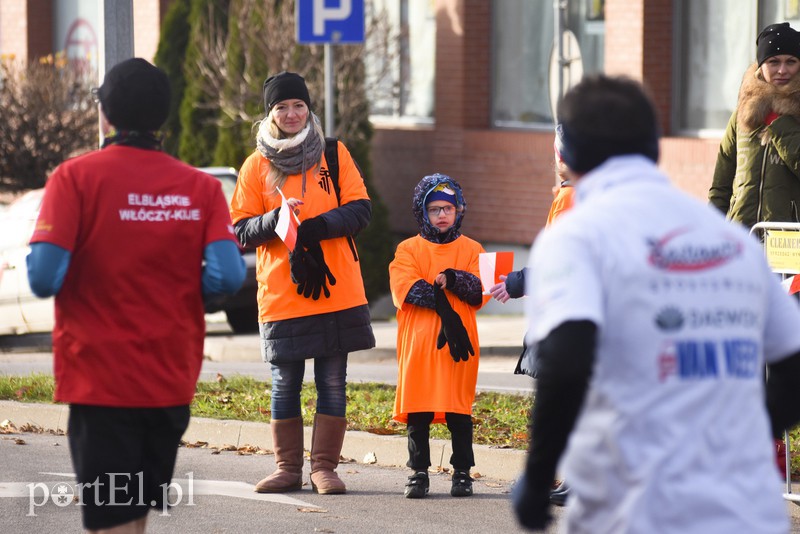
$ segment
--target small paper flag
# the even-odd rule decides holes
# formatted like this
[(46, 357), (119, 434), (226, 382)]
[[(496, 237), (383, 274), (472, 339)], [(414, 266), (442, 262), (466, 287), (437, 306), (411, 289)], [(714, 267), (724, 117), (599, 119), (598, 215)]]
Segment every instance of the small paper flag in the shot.
[(488, 295), (491, 287), (500, 282), (499, 275), (508, 275), (513, 269), (514, 254), (512, 250), (504, 252), (479, 253), (479, 269), (484, 295)]
[(297, 239), (297, 230), (299, 223), (296, 216), (288, 204), (287, 200), (280, 189), (278, 188), (282, 201), (278, 219), (275, 230), (280, 239), (285, 243), (290, 252), (295, 250)]
[(794, 275), (782, 281), (781, 284), (786, 291), (790, 295), (800, 292), (800, 275)]

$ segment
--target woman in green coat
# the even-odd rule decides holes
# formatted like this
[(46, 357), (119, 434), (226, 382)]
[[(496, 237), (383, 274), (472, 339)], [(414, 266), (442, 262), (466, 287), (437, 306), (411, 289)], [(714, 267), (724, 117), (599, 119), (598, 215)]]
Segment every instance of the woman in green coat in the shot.
[(768, 25), (759, 35), (757, 41), (757, 63), (752, 64), (746, 72), (741, 86), (736, 109), (730, 119), (721, 143), (709, 196), (709, 201), (730, 219), (741, 223), (749, 228), (761, 221), (788, 222), (800, 222), (800, 80), (800, 34), (785, 23)]

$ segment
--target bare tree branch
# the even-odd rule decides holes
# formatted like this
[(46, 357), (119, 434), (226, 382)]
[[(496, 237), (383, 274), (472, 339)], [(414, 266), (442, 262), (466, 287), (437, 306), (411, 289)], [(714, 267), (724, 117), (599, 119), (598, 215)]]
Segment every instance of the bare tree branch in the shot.
[(21, 64), (10, 58), (0, 58), (0, 107), (3, 111), (3, 118), (0, 122), (0, 190), (15, 191), (42, 187), (49, 173), (64, 160), (79, 153), (96, 148), (98, 139), (98, 113), (90, 93), (91, 81), (81, 63), (71, 63), (60, 53), (28, 64)]

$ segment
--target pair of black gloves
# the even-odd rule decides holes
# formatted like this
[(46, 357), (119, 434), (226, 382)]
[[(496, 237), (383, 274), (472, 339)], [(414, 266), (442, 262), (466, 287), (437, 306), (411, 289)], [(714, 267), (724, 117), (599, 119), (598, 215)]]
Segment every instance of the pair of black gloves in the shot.
[(433, 283), (435, 306), (435, 310), (441, 319), (441, 326), (437, 340), (437, 349), (442, 349), (446, 343), (451, 355), (455, 362), (467, 361), (470, 355), (474, 355), (475, 353), (467, 332), (460, 317), (452, 308), (442, 288), (439, 284)]
[(328, 284), (332, 286), (336, 284), (336, 280), (326, 263), (320, 243), (321, 240), (327, 238), (327, 225), (322, 217), (315, 217), (306, 220), (298, 226), (297, 237), (299, 242), (289, 254), (290, 272), (292, 281), (297, 285), (297, 293), (317, 301), (322, 293), (327, 298), (331, 297)]

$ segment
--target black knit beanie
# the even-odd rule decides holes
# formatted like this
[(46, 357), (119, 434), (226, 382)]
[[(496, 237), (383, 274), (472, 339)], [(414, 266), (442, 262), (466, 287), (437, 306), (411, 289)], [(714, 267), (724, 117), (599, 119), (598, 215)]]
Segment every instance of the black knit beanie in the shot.
[(163, 71), (142, 58), (131, 58), (114, 65), (105, 75), (103, 83), (97, 92), (103, 112), (110, 123), (119, 130), (138, 131), (152, 131), (160, 129), (168, 117), (171, 96), (169, 80)]
[(791, 28), (788, 22), (784, 22), (770, 25), (763, 29), (759, 35), (756, 42), (757, 46), (757, 56), (758, 66), (760, 66), (769, 58), (778, 55), (790, 55), (800, 58), (800, 33)]
[(298, 99), (304, 101), (310, 110), (311, 104), (309, 93), (303, 77), (295, 73), (284, 71), (266, 79), (263, 86), (263, 90), (265, 110), (268, 113), (278, 103), (284, 100), (291, 99)]

